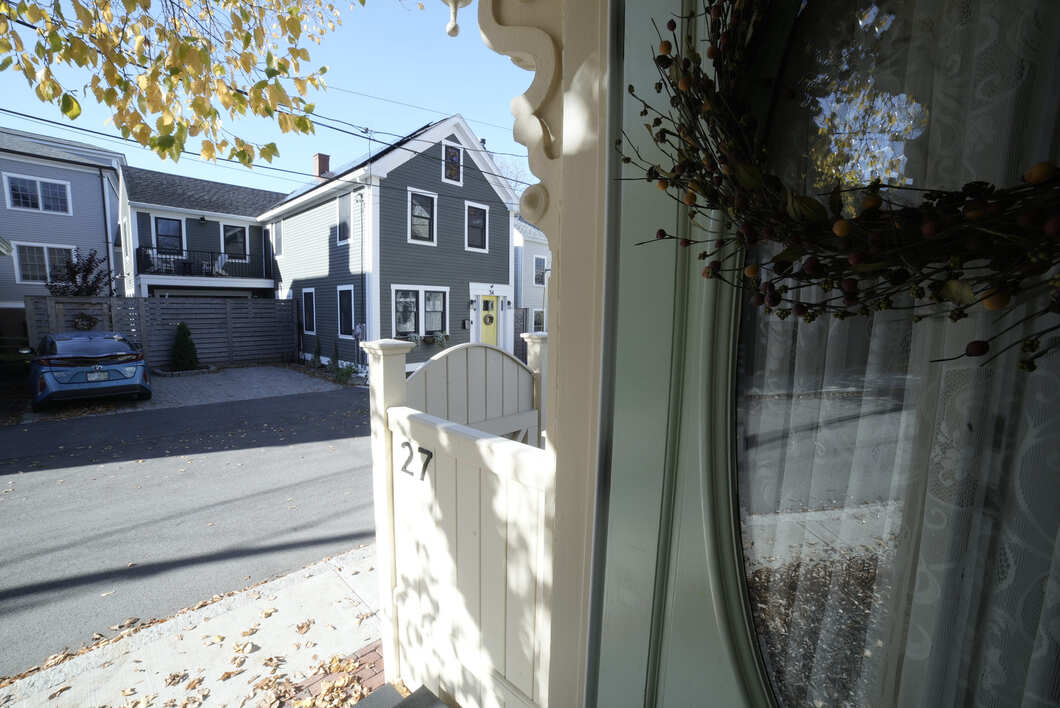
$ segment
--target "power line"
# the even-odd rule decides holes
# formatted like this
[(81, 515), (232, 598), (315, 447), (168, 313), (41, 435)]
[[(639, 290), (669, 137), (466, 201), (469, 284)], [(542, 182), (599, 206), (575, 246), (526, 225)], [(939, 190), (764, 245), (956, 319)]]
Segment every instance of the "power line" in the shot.
[[(349, 94), (363, 97), (375, 100), (420, 110), (445, 116), (451, 115), (452, 113), (414, 104), (387, 98), (336, 86), (329, 84), (327, 88)], [(476, 119), (467, 118), (468, 122), (475, 123), (503, 130), (511, 130), (512, 126), (504, 126)]]
[[(113, 141), (120, 141), (134, 145), (142, 149), (151, 150), (134, 139), (113, 135), (92, 129), (78, 126), (66, 125), (57, 121), (0, 107), (1, 112), (29, 120), (94, 135)], [(257, 163), (252, 163), (253, 168), (316, 179), (317, 174)], [(367, 186), (364, 182), (336, 177), (323, 179), (318, 186), (333, 182), (339, 182), (359, 186)], [(499, 199), (483, 199), (487, 203), (498, 204), (510, 209), (517, 209), (519, 205), (515, 202), (509, 202)], [(185, 155), (198, 162), (208, 164), (191, 151), (182, 150), (180, 154)], [(459, 200), (464, 199), (466, 195), (438, 192), (438, 196), (444, 196)], [(216, 160), (240, 165), (243, 169), (247, 168), (236, 159), (217, 157)], [(283, 179), (305, 186), (307, 180), (280, 177), (274, 177), (274, 179)], [(404, 188), (380, 184), (378, 188), (406, 192)], [(240, 169), (238, 168), (228, 168), (222, 164), (216, 166), (228, 169)]]

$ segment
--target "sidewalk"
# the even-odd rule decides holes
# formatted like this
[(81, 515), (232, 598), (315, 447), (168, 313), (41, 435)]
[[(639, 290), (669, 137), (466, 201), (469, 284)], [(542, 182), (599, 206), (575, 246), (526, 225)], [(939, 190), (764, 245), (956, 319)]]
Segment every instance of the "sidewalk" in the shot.
[(374, 544), (369, 544), (334, 557), (195, 609), (183, 610), (167, 620), (133, 632), (0, 688), (0, 707), (19, 706), (139, 706), (279, 706), (327, 676), (332, 681), (343, 672), (357, 672), (348, 682), (361, 683), (367, 692), (382, 684), (382, 661), (372, 644), (379, 640), (378, 607)]

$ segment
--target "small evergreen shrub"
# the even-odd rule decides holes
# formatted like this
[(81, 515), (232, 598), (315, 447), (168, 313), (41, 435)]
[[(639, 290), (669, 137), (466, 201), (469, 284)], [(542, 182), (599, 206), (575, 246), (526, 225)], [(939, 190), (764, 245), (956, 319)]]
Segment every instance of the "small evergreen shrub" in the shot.
[(171, 352), (171, 365), (173, 370), (182, 371), (198, 369), (199, 364), (196, 347), (192, 339), (190, 330), (184, 322), (180, 322), (177, 327), (177, 332)]
[(355, 372), (355, 367), (349, 365), (338, 366), (333, 375), (334, 379), (336, 382), (344, 385), (349, 383)]

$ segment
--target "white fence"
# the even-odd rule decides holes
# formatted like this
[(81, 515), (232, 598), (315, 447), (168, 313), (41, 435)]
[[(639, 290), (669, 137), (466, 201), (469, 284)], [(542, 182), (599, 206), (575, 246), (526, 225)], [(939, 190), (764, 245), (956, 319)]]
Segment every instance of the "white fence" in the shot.
[[(488, 376), (492, 348), (473, 345), (453, 348), (432, 359), (431, 366), (405, 382), (405, 356), (412, 345), (392, 339), (361, 344), (368, 354), (371, 395), (373, 474), (385, 668), (387, 681), (402, 680), (413, 689), (423, 683), (449, 703), (464, 706), (547, 706), (552, 576), (552, 511), (554, 507), (554, 461), (547, 451), (470, 427), (480, 390), (484, 424), (526, 438), (537, 424), (535, 371), (509, 367), (504, 358), (492, 360), (502, 374), (492, 385), (477, 380)], [(457, 423), (406, 405), (411, 401), (458, 418)]]

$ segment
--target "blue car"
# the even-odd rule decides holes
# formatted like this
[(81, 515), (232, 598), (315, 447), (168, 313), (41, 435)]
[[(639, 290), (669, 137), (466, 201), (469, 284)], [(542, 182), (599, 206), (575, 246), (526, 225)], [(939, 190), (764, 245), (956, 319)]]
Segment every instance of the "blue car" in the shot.
[(33, 410), (39, 410), (48, 403), (55, 401), (121, 395), (132, 395), (143, 401), (152, 397), (149, 374), (140, 347), (116, 332), (71, 332), (54, 334), (43, 337), (30, 363), (30, 383)]

